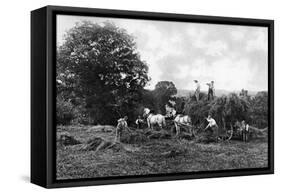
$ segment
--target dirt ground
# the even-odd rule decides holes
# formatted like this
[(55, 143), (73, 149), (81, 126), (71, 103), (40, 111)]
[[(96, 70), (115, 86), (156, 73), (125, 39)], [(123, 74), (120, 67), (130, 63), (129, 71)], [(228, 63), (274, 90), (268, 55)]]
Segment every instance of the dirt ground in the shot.
[[(251, 141), (246, 143), (232, 140), (228, 142), (213, 143), (205, 144), (196, 142), (193, 140), (179, 139), (172, 136), (167, 138), (155, 139), (142, 139), (135, 143), (129, 143), (114, 144), (114, 138), (115, 132), (113, 126), (57, 126), (57, 179), (72, 179), (117, 176), (140, 175), (166, 173), (189, 172), (232, 169), (253, 168), (268, 167), (268, 143), (265, 141)], [(89, 142), (96, 138), (101, 139), (105, 142), (102, 148), (93, 150), (89, 149)], [(62, 143), (66, 140), (67, 138), (67, 144)]]

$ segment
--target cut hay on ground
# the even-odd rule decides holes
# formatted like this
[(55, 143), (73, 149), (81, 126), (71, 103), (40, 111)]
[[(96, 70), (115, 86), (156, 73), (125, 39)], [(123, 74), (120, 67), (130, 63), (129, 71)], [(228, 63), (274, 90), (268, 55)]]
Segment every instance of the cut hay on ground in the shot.
[(140, 131), (129, 131), (125, 130), (127, 131), (123, 131), (121, 137), (120, 136), (120, 141), (123, 143), (131, 144), (135, 144), (147, 142), (148, 140), (147, 136), (142, 132)]
[(189, 133), (185, 132), (181, 132), (178, 136), (178, 138), (183, 139), (189, 140), (193, 140), (195, 137), (195, 136)]
[(67, 134), (62, 134), (58, 136), (57, 142), (61, 145), (65, 146), (74, 145), (81, 144), (81, 142), (77, 140), (72, 136)]
[(82, 148), (82, 150), (87, 151), (97, 151), (106, 150), (110, 149), (114, 151), (119, 151), (124, 149), (122, 145), (123, 144), (121, 144), (117, 142), (107, 141), (104, 139), (100, 137), (95, 137), (92, 139), (88, 140), (88, 141)]
[(150, 131), (146, 133), (147, 137), (150, 139), (169, 139), (171, 138), (171, 134), (166, 131), (162, 130), (158, 131)]
[(88, 129), (87, 132), (97, 131), (104, 132), (113, 132), (115, 129), (115, 127), (110, 125), (95, 125), (97, 126), (93, 126)]
[[(130, 141), (136, 142), (135, 136), (144, 138), (148, 142), (132, 144), (114, 142), (115, 134), (115, 130), (111, 133), (96, 131), (87, 132), (86, 127), (82, 128), (71, 126), (69, 128), (65, 127), (64, 130), (57, 133), (58, 137), (65, 132), (70, 136), (82, 142), (83, 144), (71, 146), (57, 146), (56, 174), (57, 180), (92, 178), (120, 176), (135, 176), (151, 174), (186, 173), (202, 171), (208, 171), (227, 170), (251, 168), (263, 168), (268, 167), (268, 143), (266, 138), (264, 141), (251, 141), (247, 142), (237, 141), (220, 141), (217, 143), (212, 143), (206, 144), (212, 140), (204, 139), (200, 141), (205, 143), (197, 143), (197, 139), (204, 132), (196, 133), (196, 137), (192, 140), (188, 140), (175, 138), (175, 135), (168, 130), (166, 131), (172, 135), (171, 139), (149, 139), (148, 136), (155, 133), (146, 129), (132, 131), (132, 137), (129, 133), (126, 133)], [(260, 130), (264, 133), (267, 131)]]

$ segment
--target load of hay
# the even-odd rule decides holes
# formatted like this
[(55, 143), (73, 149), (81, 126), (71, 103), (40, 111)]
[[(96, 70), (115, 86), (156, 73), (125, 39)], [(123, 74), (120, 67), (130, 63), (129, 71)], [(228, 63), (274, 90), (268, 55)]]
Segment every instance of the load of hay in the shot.
[(81, 142), (77, 140), (72, 136), (68, 134), (64, 133), (66, 134), (62, 134), (58, 135), (57, 139), (57, 143), (60, 145), (67, 146), (81, 144)]
[(208, 131), (204, 131), (198, 134), (197, 135), (195, 141), (198, 143), (202, 143), (209, 144), (207, 143), (217, 142), (217, 137), (213, 131), (207, 130)]

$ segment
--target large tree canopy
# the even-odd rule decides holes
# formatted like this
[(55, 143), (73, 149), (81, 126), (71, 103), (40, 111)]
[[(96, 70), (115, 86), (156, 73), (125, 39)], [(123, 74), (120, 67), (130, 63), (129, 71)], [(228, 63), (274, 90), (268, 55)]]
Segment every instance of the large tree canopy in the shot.
[(95, 122), (103, 123), (112, 121), (112, 117), (120, 117), (127, 113), (140, 98), (141, 91), (147, 83), (149, 79), (147, 74), (148, 68), (145, 62), (141, 60), (139, 55), (136, 50), (136, 45), (132, 36), (128, 35), (124, 29), (121, 29), (110, 23), (105, 23), (101, 25), (90, 22), (84, 22), (77, 25), (67, 32), (64, 43), (57, 49), (57, 75), (58, 93), (68, 97), (67, 101), (71, 100), (76, 102), (80, 100), (80, 103), (84, 103), (86, 108)]

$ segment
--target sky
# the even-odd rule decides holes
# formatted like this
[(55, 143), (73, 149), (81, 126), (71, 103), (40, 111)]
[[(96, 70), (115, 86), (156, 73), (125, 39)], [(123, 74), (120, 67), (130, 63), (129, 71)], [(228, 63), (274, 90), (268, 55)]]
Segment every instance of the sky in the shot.
[(149, 74), (151, 80), (146, 88), (153, 89), (158, 81), (172, 81), (178, 89), (194, 89), (195, 85), (193, 80), (199, 80), (202, 90), (207, 90), (206, 82), (215, 81), (215, 89), (222, 89), (230, 91), (237, 91), (243, 88), (252, 91), (268, 91), (268, 32), (266, 27), (256, 27), (233, 25), (222, 25), (201, 23), (172, 22), (147, 20), (125, 19), (94, 17), (75, 16), (57, 15), (57, 45), (63, 44), (65, 33), (78, 22), (85, 21), (91, 21), (95, 23), (102, 24), (107, 21), (114, 23), (117, 26), (126, 30), (128, 34), (132, 35), (135, 39), (136, 44), (142, 60), (146, 61), (149, 67)]

